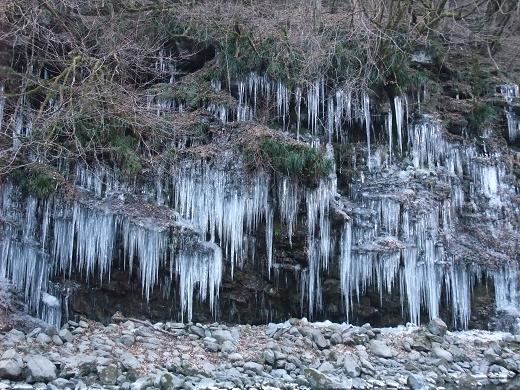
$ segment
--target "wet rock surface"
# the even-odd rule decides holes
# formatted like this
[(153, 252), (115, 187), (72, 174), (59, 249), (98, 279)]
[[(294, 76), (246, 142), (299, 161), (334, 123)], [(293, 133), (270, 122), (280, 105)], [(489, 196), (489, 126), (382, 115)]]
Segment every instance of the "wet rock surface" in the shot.
[(368, 323), (360, 327), (329, 322), (311, 323), (304, 319), (292, 319), (284, 323), (261, 326), (228, 326), (217, 323), (207, 324), (149, 323), (142, 320), (120, 320), (106, 326), (95, 322), (69, 322), (57, 333), (63, 343), (41, 343), (42, 328), (37, 328), (28, 332), (12, 331), (3, 334), (0, 343), (3, 353), (0, 360), (0, 388), (5, 389), (227, 389), (235, 388), (326, 389), (404, 389), (479, 388), (490, 384), (496, 388), (516, 388), (515, 378), (520, 371), (520, 337), (509, 333), (474, 331), (448, 332), (441, 320), (435, 320), (425, 327), (372, 328)]

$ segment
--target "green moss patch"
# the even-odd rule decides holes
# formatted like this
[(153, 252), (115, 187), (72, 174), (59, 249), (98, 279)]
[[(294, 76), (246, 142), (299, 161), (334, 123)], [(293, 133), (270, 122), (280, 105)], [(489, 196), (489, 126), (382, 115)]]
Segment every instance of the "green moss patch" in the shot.
[(26, 194), (32, 195), (38, 198), (46, 198), (54, 194), (58, 187), (58, 182), (52, 171), (49, 170), (49, 168), (41, 166), (31, 167), (30, 166), (14, 169), (10, 174), (11, 179), (20, 186), (21, 190)]
[(268, 167), (280, 175), (300, 178), (305, 180), (314, 181), (329, 174), (333, 166), (333, 162), (321, 151), (302, 144), (298, 144), (277, 139), (272, 138), (268, 138), (260, 141), (257, 147), (246, 147), (246, 157), (250, 166), (253, 164)]

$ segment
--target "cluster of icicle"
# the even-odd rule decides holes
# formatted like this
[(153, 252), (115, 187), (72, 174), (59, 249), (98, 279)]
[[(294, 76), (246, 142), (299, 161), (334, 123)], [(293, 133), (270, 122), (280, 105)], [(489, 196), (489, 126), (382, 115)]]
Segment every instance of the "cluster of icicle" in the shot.
[[(277, 118), (284, 130), (294, 130), (296, 139), (300, 139), (301, 124), (306, 123), (307, 127), (311, 134), (325, 137), (328, 143), (335, 141), (345, 144), (353, 140), (348, 131), (355, 126), (364, 129), (367, 149), (366, 165), (370, 171), (374, 165), (379, 167), (382, 163), (373, 160), (371, 143), (374, 138), (374, 126), (372, 118), (372, 103), (367, 91), (346, 87), (329, 90), (322, 78), (306, 86), (297, 86), (291, 89), (279, 81), (271, 79), (267, 76), (252, 72), (242, 80), (238, 82), (238, 105), (236, 117), (236, 121), (249, 121), (255, 119), (259, 104), (268, 105), (272, 101), (277, 109)], [(408, 117), (408, 101), (406, 96), (395, 96), (390, 105), (391, 107), (386, 117), (386, 135), (389, 160), (387, 163), (392, 163), (394, 152), (402, 157), (404, 151), (405, 133), (406, 122)], [(219, 117), (229, 118), (233, 116), (228, 113), (223, 114), (223, 107), (218, 108)], [(297, 118), (291, 118), (290, 111), (291, 104), (294, 104), (294, 111)], [(306, 116), (302, 112), (302, 106), (306, 107)], [(211, 112), (216, 112), (213, 106)], [(290, 122), (294, 119), (295, 123)]]
[[(476, 148), (448, 142), (442, 134), (441, 126), (433, 117), (426, 117), (408, 127), (408, 148), (411, 161), (416, 169), (433, 170), (451, 189), (451, 197), (440, 201), (431, 201), (414, 208), (407, 200), (405, 188), (409, 179), (405, 172), (399, 173), (393, 180), (390, 176), (384, 179), (385, 189), (379, 191), (363, 184), (353, 185), (353, 198), (361, 207), (353, 211), (353, 221), (346, 222), (340, 241), (341, 250), (340, 265), (341, 285), (348, 315), (353, 304), (371, 285), (375, 285), (382, 299), (384, 294), (390, 294), (395, 286), (399, 286), (402, 307), (406, 309), (411, 323), (420, 323), (422, 307), (426, 309), (430, 318), (439, 317), (442, 293), (449, 300), (454, 326), (467, 327), (471, 312), (471, 296), (472, 286), (481, 279), (483, 274), (494, 279), (497, 308), (516, 307), (520, 304), (516, 290), (516, 281), (519, 277), (517, 264), (507, 264), (497, 271), (482, 269), (476, 265), (469, 266), (452, 260), (446, 255), (442, 242), (442, 235), (453, 230), (463, 203), (484, 199), (490, 201), (486, 212), (493, 213), (504, 204), (509, 204), (515, 191), (505, 178), (505, 168), (495, 156), (478, 155)], [(465, 193), (461, 185), (464, 174), (472, 178), (470, 189)], [(515, 208), (507, 207), (511, 212)]]
[[(352, 303), (371, 285), (377, 288), (381, 296), (399, 284), (402, 304), (411, 322), (420, 323), (421, 309), (425, 308), (431, 318), (439, 316), (443, 286), (450, 303), (454, 324), (466, 328), (470, 318), (472, 286), (486, 274), (494, 279), (497, 286), (497, 304), (505, 306), (504, 299), (516, 299), (512, 291), (513, 284), (504, 282), (505, 269), (499, 272), (482, 270), (476, 266), (471, 267), (449, 261), (441, 244), (442, 235), (453, 228), (463, 204), (481, 197), (489, 200), (490, 205), (508, 201), (512, 189), (506, 185), (504, 168), (494, 156), (480, 156), (475, 148), (449, 142), (443, 137), (440, 124), (433, 117), (425, 117), (408, 128), (408, 144), (403, 146), (416, 169), (433, 170), (452, 188), (451, 198), (416, 207), (423, 212), (413, 211), (398, 197), (385, 194), (353, 192), (354, 199), (362, 209), (376, 216), (376, 220), (368, 227), (355, 219), (345, 221), (344, 229), (340, 233), (332, 231), (330, 215), (337, 196), (334, 177), (323, 180), (313, 189), (303, 188), (289, 178), (275, 178), (277, 193), (269, 194), (269, 176), (262, 172), (249, 180), (230, 169), (217, 168), (205, 162), (191, 162), (173, 173), (173, 208), (203, 230), (210, 240), (222, 246), (232, 274), (235, 262), (242, 266), (244, 258), (254, 259), (254, 241), (249, 245), (248, 237), (254, 237), (258, 224), (263, 220), (266, 234), (267, 268), (277, 270), (276, 260), (273, 256), (273, 218), (278, 218), (287, 229), (289, 241), (297, 224), (301, 206), (306, 210), (308, 267), (302, 271), (300, 290), (310, 316), (323, 308), (321, 281), (333, 263), (339, 262), (341, 284), (348, 314), (353, 309)], [(462, 181), (465, 174), (473, 178), (469, 192), (463, 192)], [(392, 251), (375, 245), (383, 237), (384, 245), (394, 243)], [(512, 266), (507, 273), (510, 280), (515, 271)]]
[[(223, 257), (232, 277), (236, 266), (242, 267), (247, 258), (254, 263), (257, 244), (256, 231), (261, 222), (265, 227), (265, 243), (268, 274), (275, 266), (273, 256), (273, 223), (275, 215), (287, 229), (290, 242), (296, 225), (300, 208), (305, 207), (307, 212), (307, 238), (309, 266), (305, 281), (307, 288), (308, 306), (310, 311), (321, 307), (321, 288), (320, 283), (322, 271), (328, 269), (334, 247), (334, 243), (329, 218), (331, 205), (336, 192), (335, 176), (333, 175), (320, 181), (319, 185), (314, 188), (307, 188), (288, 178), (280, 178), (276, 180), (277, 194), (270, 194), (269, 189), (273, 178), (263, 172), (248, 178), (242, 165), (233, 160), (231, 156), (221, 158), (226, 162), (219, 164), (202, 161), (186, 160), (167, 174), (159, 175), (155, 183), (155, 197), (157, 203), (169, 206), (202, 232), (202, 236), (207, 238), (209, 242), (222, 248)], [(129, 191), (129, 187), (118, 181), (114, 172), (100, 166), (95, 172), (78, 165), (74, 175), (76, 184), (92, 192), (98, 196), (111, 196)], [(134, 189), (140, 192), (152, 192), (150, 188)]]
[(190, 162), (173, 172), (173, 208), (200, 228), (212, 242), (218, 243), (222, 248), (232, 276), (236, 264), (243, 266), (245, 258), (255, 262), (255, 236), (258, 225), (263, 221), (265, 228), (265, 243), (268, 274), (275, 265), (273, 257), (273, 221), (276, 215), (279, 220), (287, 229), (290, 242), (296, 225), (300, 207), (306, 206), (308, 260), (309, 262), (307, 287), (308, 305), (310, 312), (321, 304), (321, 269), (327, 269), (333, 248), (332, 234), (329, 219), (329, 208), (336, 193), (334, 177), (323, 179), (316, 188), (305, 188), (292, 179), (280, 178), (276, 180), (277, 193), (270, 196), (269, 190), (271, 177), (262, 172), (249, 179), (245, 177), (243, 168), (236, 170), (216, 167), (206, 162)]
[[(251, 72), (236, 83), (238, 101), (235, 108), (219, 102), (209, 102), (205, 108), (223, 123), (235, 120), (239, 122), (253, 121), (256, 117), (259, 106), (268, 107), (273, 103), (276, 108), (276, 118), (280, 123), (283, 130), (294, 130), (296, 139), (300, 139), (300, 132), (304, 122), (313, 135), (325, 136), (329, 143), (335, 140), (344, 144), (349, 143), (349, 130), (354, 125), (364, 129), (367, 146), (366, 166), (370, 169), (381, 164), (373, 161), (372, 144), (374, 129), (372, 118), (372, 104), (368, 92), (346, 87), (328, 90), (323, 79), (319, 79), (307, 86), (297, 86), (292, 89), (279, 80), (274, 80), (267, 76)], [(391, 164), (394, 152), (402, 156), (404, 149), (406, 121), (408, 117), (408, 102), (406, 96), (396, 96), (391, 103), (392, 108), (387, 115), (386, 120), (389, 162)], [(183, 112), (185, 104), (172, 97), (164, 97), (158, 94), (147, 96), (146, 102), (148, 109), (156, 111), (159, 116), (171, 110)], [(214, 91), (220, 92), (223, 84), (218, 80), (214, 80), (210, 83)], [(295, 118), (291, 118), (290, 104), (294, 104)], [(306, 107), (306, 116), (302, 112), (302, 106)]]
[[(102, 281), (109, 280), (114, 261), (117, 256), (117, 241), (122, 236), (123, 253), (121, 262), (131, 275), (137, 260), (143, 295), (148, 300), (152, 290), (158, 283), (160, 269), (169, 271), (169, 277), (178, 281), (181, 309), (181, 315), (185, 314), (191, 320), (194, 297), (197, 292), (200, 301), (208, 300), (211, 308), (215, 306), (219, 291), (222, 273), (222, 262), (220, 248), (212, 243), (200, 241), (187, 224), (178, 223), (182, 231), (173, 233), (169, 227), (159, 226), (146, 218), (136, 219), (120, 214), (116, 214), (109, 208), (96, 203), (69, 202), (60, 198), (53, 198), (43, 201), (30, 196), (20, 203), (19, 196), (11, 184), (1, 186), (2, 218), (5, 222), (0, 242), (0, 276), (9, 278), (17, 288), (23, 291), (30, 308), (50, 322), (60, 322), (61, 305), (47, 293), (49, 281), (55, 275), (70, 277), (73, 272), (81, 274), (85, 281), (95, 277)], [(8, 221), (24, 221), (21, 230), (14, 228)]]
[[(288, 107), (295, 105), (297, 138), (303, 123), (302, 104), (307, 108), (306, 122), (312, 134), (327, 137), (329, 158), (333, 158), (330, 141), (348, 142), (348, 129), (355, 125), (366, 130), (367, 166), (373, 173), (406, 157), (416, 170), (431, 170), (452, 189), (450, 198), (413, 207), (394, 194), (364, 191), (364, 185), (352, 187), (352, 200), (357, 206), (338, 233), (332, 229), (331, 213), (344, 199), (337, 194), (335, 177), (324, 178), (316, 187), (308, 188), (289, 178), (274, 178), (262, 171), (248, 178), (241, 164), (230, 164), (234, 156), (224, 156), (225, 165), (203, 161), (185, 161), (172, 171), (158, 170), (154, 187), (138, 188), (121, 180), (117, 172), (98, 165), (93, 171), (77, 165), (72, 181), (99, 199), (130, 193), (145, 194), (159, 204), (169, 206), (187, 221), (176, 223), (200, 231), (195, 237), (116, 213), (96, 204), (70, 203), (59, 200), (38, 201), (29, 196), (23, 205), (16, 204), (14, 190), (8, 185), (2, 187), (2, 213), (20, 213), (4, 217), (24, 223), (20, 231), (8, 224), (0, 242), (0, 276), (7, 276), (24, 292), (31, 307), (51, 321), (59, 321), (57, 300), (53, 301), (48, 281), (54, 275), (78, 272), (85, 278), (110, 279), (118, 238), (122, 237), (123, 263), (131, 274), (137, 260), (144, 297), (148, 298), (153, 288), (159, 284), (159, 270), (168, 269), (170, 274), (168, 289), (175, 284), (180, 297), (181, 314), (192, 320), (194, 300), (208, 301), (212, 309), (216, 306), (222, 277), (228, 265), (231, 274), (246, 261), (255, 261), (259, 225), (265, 226), (265, 242), (268, 274), (277, 269), (273, 240), (274, 220), (278, 219), (286, 228), (290, 242), (304, 209), (308, 266), (299, 278), (301, 295), (310, 316), (323, 308), (322, 279), (334, 266), (339, 265), (341, 286), (347, 315), (353, 310), (354, 303), (370, 287), (376, 288), (382, 298), (398, 286), (403, 308), (411, 322), (419, 324), (423, 308), (431, 318), (439, 316), (442, 295), (449, 299), (454, 324), (466, 328), (470, 319), (472, 286), (486, 274), (494, 280), (497, 306), (503, 308), (520, 304), (515, 292), (518, 269), (511, 265), (497, 271), (488, 271), (450, 261), (441, 243), (443, 234), (453, 229), (463, 204), (478, 199), (489, 199), (490, 213), (497, 213), (508, 200), (511, 190), (506, 184), (505, 169), (497, 156), (480, 155), (475, 147), (466, 147), (446, 140), (438, 122), (427, 116), (412, 124), (408, 124), (408, 105), (406, 97), (395, 97), (385, 121), (387, 146), (386, 162), (378, 150), (372, 154), (371, 143), (374, 127), (369, 96), (366, 92), (344, 89), (327, 92), (323, 80), (291, 90), (280, 82), (252, 73), (238, 83), (238, 106), (233, 114), (225, 106), (213, 105), (207, 108), (224, 122), (233, 119), (246, 121), (254, 119), (260, 104), (275, 103), (278, 118), (286, 130), (292, 125)], [(148, 105), (160, 115), (168, 110), (182, 110), (182, 103), (150, 95)], [(21, 113), (21, 126), (15, 126), (16, 139), (30, 132), (30, 121)], [(162, 55), (157, 64), (158, 70), (174, 70)], [(406, 171), (395, 182), (400, 191), (406, 187)], [(464, 176), (472, 178), (469, 192), (462, 185)], [(505, 96), (517, 96), (516, 91), (504, 91)], [(221, 89), (220, 83), (214, 81), (213, 89)], [(0, 93), (0, 109), (4, 101)]]
[(506, 118), (508, 126), (508, 137), (509, 141), (515, 141), (520, 135), (520, 119), (517, 114), (513, 111), (511, 106), (515, 97), (516, 99), (520, 98), (520, 87), (516, 84), (506, 84), (499, 86), (500, 93), (503, 95), (508, 105), (508, 106), (505, 110)]

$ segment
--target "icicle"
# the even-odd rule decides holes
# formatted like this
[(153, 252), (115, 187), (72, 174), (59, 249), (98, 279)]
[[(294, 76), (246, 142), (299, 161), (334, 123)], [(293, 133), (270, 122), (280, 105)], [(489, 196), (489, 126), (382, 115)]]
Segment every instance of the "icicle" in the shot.
[[(49, 277), (60, 273), (66, 277), (77, 271), (87, 281), (95, 277), (101, 282), (109, 280), (113, 261), (118, 258), (116, 247), (118, 237), (122, 237), (122, 261), (131, 274), (133, 261), (138, 260), (143, 296), (149, 300), (153, 288), (159, 284), (159, 269), (168, 267), (166, 263), (171, 250), (170, 260), (177, 263), (180, 293), (186, 299), (182, 301), (182, 310), (191, 320), (194, 291), (197, 287), (199, 301), (209, 299), (212, 308), (216, 303), (222, 275), (222, 259), (220, 249), (215, 244), (198, 241), (195, 231), (185, 222), (179, 225), (175, 240), (170, 240), (169, 227), (151, 225), (145, 220), (114, 214), (97, 202), (82, 203), (76, 202), (72, 204), (63, 199), (53, 202), (43, 201), (39, 204), (35, 198), (29, 197), (23, 202), (14, 201), (11, 185), (1, 185), (0, 189), (1, 213), (8, 213), (14, 222), (20, 223), (19, 231), (8, 225), (0, 236), (0, 277), (9, 277), (15, 287), (23, 291), (29, 308), (45, 320), (59, 326), (61, 319), (61, 305), (48, 285)], [(40, 250), (46, 246), (49, 226), (53, 232), (49, 247), (51, 256)], [(258, 209), (268, 210), (262, 198)], [(250, 202), (245, 207), (252, 209)]]
[(389, 161), (391, 165), (392, 163), (392, 154), (393, 148), (392, 137), (393, 129), (392, 116), (392, 112), (390, 111), (387, 116), (386, 119), (386, 125), (388, 137), (388, 143), (389, 157), (390, 155)]
[(228, 123), (228, 119), (229, 115), (228, 113), (228, 109), (225, 105), (219, 104), (209, 103), (206, 109), (212, 114), (212, 115), (218, 119), (224, 124)]
[(334, 112), (334, 129), (336, 134), (336, 138), (343, 143), (347, 143), (347, 135), (343, 133), (343, 128), (342, 126), (344, 113), (346, 112), (348, 117), (350, 114), (350, 94), (341, 89), (336, 90), (335, 98), (336, 104)]
[(298, 86), (296, 89), (295, 96), (296, 109), (297, 121), (297, 134), (296, 139), (299, 140), (300, 136), (301, 116), (301, 108), (302, 92), (301, 87)]
[(239, 101), (237, 109), (237, 121), (240, 122), (248, 121), (252, 120), (252, 111), (247, 102), (246, 85), (245, 81), (240, 81), (238, 90), (239, 94)]
[(446, 284), (447, 284), (448, 295), (451, 296), (451, 303), (453, 314), (452, 313), (454, 326), (465, 329), (468, 327), (471, 311), (471, 288), (473, 283), (471, 275), (462, 267), (452, 267)]
[(246, 232), (257, 226), (267, 206), (268, 194), (268, 177), (262, 173), (256, 176), (254, 180), (248, 181), (235, 171), (213, 168), (208, 163), (200, 162), (196, 163), (190, 163), (174, 172), (173, 181), (175, 209), (184, 217), (189, 219), (214, 241), (220, 240), (231, 261), (231, 269), (233, 273), (235, 262), (241, 263), (245, 255), (244, 238)]
[(3, 121), (5, 105), (6, 97), (5, 99), (4, 89), (4, 85), (0, 83), (0, 133), (1, 133), (3, 125)]
[[(320, 279), (321, 269), (327, 270), (331, 253), (332, 245), (331, 228), (329, 218), (329, 208), (331, 200), (335, 192), (330, 182), (321, 181), (317, 188), (306, 192), (307, 216), (307, 234), (308, 256), (309, 270), (308, 279), (308, 292), (309, 314), (311, 318), (315, 310), (321, 308), (321, 283)], [(316, 224), (319, 228), (319, 236), (316, 238)]]
[(220, 92), (222, 89), (222, 84), (220, 80), (216, 79), (212, 79), (211, 82), (211, 87), (214, 92)]
[(498, 200), (497, 196), (500, 185), (501, 178), (504, 174), (503, 170), (499, 167), (492, 165), (485, 161), (481, 161), (473, 158), (471, 165), (471, 172), (475, 185), (475, 190), (489, 198)]
[(286, 124), (286, 120), (289, 109), (289, 91), (281, 82), (277, 82), (277, 109), (278, 117), (282, 117), (283, 128), (285, 131)]
[(499, 86), (500, 93), (504, 96), (505, 99), (508, 104), (511, 104), (514, 98), (520, 98), (520, 89), (519, 85), (515, 84), (505, 84)]
[(370, 137), (371, 127), (370, 104), (370, 100), (368, 94), (365, 92), (363, 92), (363, 108), (362, 108), (364, 124), (366, 129), (367, 143), (368, 156), (367, 161), (367, 166), (370, 171), (371, 169), (371, 144)]
[(511, 263), (493, 272), (490, 272), (494, 282), (495, 296), (495, 304), (498, 309), (517, 313), (520, 306), (520, 295), (518, 291), (519, 268), (516, 263)]
[(316, 134), (317, 129), (318, 125), (319, 105), (320, 99), (320, 81), (315, 81), (309, 88), (307, 92), (307, 106), (308, 112), (307, 119), (308, 117), (309, 126), (313, 134)]
[(285, 176), (278, 181), (278, 201), (280, 216), (282, 223), (286, 224), (287, 228), (289, 243), (292, 247), (292, 241), (293, 231), (297, 221), (298, 208), (300, 200), (300, 192), (296, 184)]
[(177, 257), (176, 264), (176, 271), (179, 281), (179, 291), (181, 306), (181, 313), (183, 319), (186, 312), (188, 321), (191, 321), (193, 314), (194, 293), (197, 286), (199, 294), (199, 302), (209, 296), (209, 305), (213, 312), (218, 297), (222, 275), (222, 257), (220, 249), (217, 245), (210, 243), (203, 243), (202, 250), (194, 253), (190, 250), (181, 250)]
[[(84, 272), (84, 277), (88, 280), (96, 273), (102, 281), (104, 275), (109, 275), (113, 254), (116, 237), (116, 220), (114, 215), (93, 210), (90, 210), (75, 203), (73, 210), (75, 225), (73, 228), (76, 235), (76, 267), (80, 270)], [(74, 233), (69, 236), (74, 236)]]
[(266, 211), (266, 223), (265, 227), (266, 239), (266, 248), (268, 264), (268, 273), (270, 278), (272, 264), (273, 266), (273, 220), (274, 214), (272, 209), (268, 208)]
[[(413, 163), (416, 168), (425, 168), (433, 170), (438, 167), (445, 167), (450, 173), (462, 176), (462, 169), (461, 165), (462, 159), (459, 147), (446, 141), (442, 135), (440, 124), (435, 120), (427, 115), (422, 120), (409, 127), (408, 136), (408, 142)], [(474, 153), (473, 149), (468, 149), (467, 153)]]
[(516, 114), (514, 112), (506, 110), (506, 116), (508, 127), (508, 137), (509, 141), (513, 142), (513, 141), (517, 140), (520, 135), (520, 120)]
[(352, 222), (349, 220), (344, 223), (341, 237), (340, 246), (341, 251), (340, 256), (340, 274), (341, 290), (345, 305), (345, 312), (347, 316), (347, 323), (351, 308), (351, 281), (352, 275), (351, 271), (352, 263)]
[(513, 112), (512, 107), (513, 99), (520, 98), (520, 87), (516, 84), (506, 84), (498, 86), (499, 91), (500, 91), (509, 107), (505, 109), (507, 123), (508, 125), (508, 137), (509, 141), (513, 142), (519, 137), (520, 133), (520, 121), (517, 115)]
[(56, 326), (57, 328), (61, 327), (62, 308), (60, 302), (56, 297), (51, 295), (47, 293), (43, 293), (41, 300), (40, 317), (43, 321), (49, 324)]
[[(394, 97), (394, 102), (395, 120), (397, 132), (397, 138), (399, 150), (401, 156), (403, 152), (403, 126), (404, 122), (405, 112), (402, 105), (406, 103), (406, 98), (402, 98), (399, 96)], [(405, 101), (403, 104), (403, 99)]]
[(327, 100), (327, 127), (328, 143), (332, 142), (332, 138), (334, 133), (335, 126), (334, 125), (335, 110), (334, 105), (334, 101), (331, 95)]

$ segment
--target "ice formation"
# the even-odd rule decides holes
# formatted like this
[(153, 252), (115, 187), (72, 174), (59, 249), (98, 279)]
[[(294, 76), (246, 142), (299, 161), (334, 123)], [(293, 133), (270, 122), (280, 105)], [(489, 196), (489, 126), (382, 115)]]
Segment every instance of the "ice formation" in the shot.
[[(138, 268), (144, 298), (149, 299), (153, 288), (159, 284), (160, 269), (169, 269), (171, 278), (178, 281), (181, 309), (181, 313), (191, 319), (194, 297), (197, 291), (199, 301), (208, 301), (213, 307), (220, 288), (222, 260), (220, 248), (201, 239), (196, 231), (186, 222), (169, 220), (160, 224), (148, 221), (148, 217), (138, 215), (128, 216), (114, 208), (114, 204), (95, 201), (76, 201), (71, 203), (59, 198), (38, 202), (34, 197), (28, 197), (25, 204), (18, 203), (19, 196), (11, 185), (3, 185), (2, 190), (2, 210), (6, 221), (15, 221), (22, 217), (21, 210), (25, 208), (25, 222), (22, 232), (12, 228), (4, 229), (0, 243), (0, 276), (9, 277), (18, 288), (25, 292), (26, 299), (32, 309), (44, 318), (54, 323), (61, 321), (61, 310), (56, 309), (62, 304), (47, 293), (49, 279), (53, 274), (68, 277), (78, 272), (83, 280), (97, 279), (101, 282), (110, 280), (111, 269), (115, 266), (118, 252), (118, 237), (122, 237), (122, 256), (119, 260), (130, 275)], [(46, 233), (52, 229), (52, 236)]]
[[(345, 87), (328, 90), (323, 80), (291, 88), (264, 75), (253, 73), (236, 82), (238, 101), (235, 109), (219, 103), (209, 103), (206, 108), (223, 122), (254, 120), (260, 105), (271, 101), (283, 130), (295, 131), (297, 139), (306, 139), (312, 147), (323, 148), (335, 164), (333, 142), (345, 143), (361, 140), (366, 146), (366, 167), (360, 166), (352, 155), (353, 169), (362, 172), (349, 183), (348, 193), (338, 194), (335, 173), (309, 186), (297, 180), (261, 171), (248, 175), (241, 160), (230, 151), (211, 160), (185, 159), (172, 168), (159, 167), (154, 178), (145, 183), (125, 181), (117, 170), (99, 164), (91, 167), (80, 164), (59, 167), (82, 192), (80, 200), (68, 201), (58, 196), (43, 200), (23, 196), (9, 182), (1, 186), (3, 228), (0, 237), (0, 277), (9, 277), (24, 294), (30, 308), (48, 322), (59, 324), (66, 303), (50, 282), (53, 278), (79, 276), (82, 280), (109, 283), (114, 267), (123, 267), (129, 275), (138, 274), (144, 299), (151, 299), (155, 288), (162, 288), (164, 297), (178, 296), (180, 319), (192, 320), (197, 302), (206, 302), (216, 314), (223, 275), (234, 277), (236, 270), (250, 263), (260, 264), (271, 283), (282, 273), (277, 254), (274, 226), (286, 229), (289, 247), (297, 234), (304, 235), (307, 264), (293, 267), (304, 315), (315, 316), (325, 308), (322, 280), (331, 275), (338, 278), (347, 318), (352, 318), (362, 296), (375, 290), (381, 306), (388, 295), (399, 294), (404, 320), (419, 324), (423, 318), (441, 316), (443, 307), (448, 307), (455, 327), (468, 327), (471, 316), (473, 286), (484, 279), (493, 280), (497, 309), (518, 308), (518, 267), (510, 265), (488, 268), (462, 262), (450, 253), (447, 242), (454, 233), (465, 206), (472, 203), (486, 209), (484, 215), (497, 227), (505, 206), (518, 213), (510, 204), (515, 188), (508, 182), (506, 166), (499, 155), (489, 155), (474, 143), (448, 140), (439, 121), (429, 114), (409, 121), (409, 96), (394, 96), (383, 120), (378, 118), (368, 92)], [(148, 109), (160, 116), (171, 110), (183, 111), (183, 103), (154, 94), (145, 97)], [(31, 120), (20, 104), (13, 129), (13, 143), (31, 133)], [(144, 202), (161, 206), (161, 218), (128, 208), (124, 200), (131, 193)], [(174, 83), (175, 68), (168, 53), (160, 51), (156, 60), (157, 71), (170, 74), (169, 82)], [(500, 88), (509, 105), (519, 95), (517, 85)], [(447, 188), (446, 194), (433, 197), (425, 182), (433, 178), (441, 194)], [(508, 130), (510, 140), (519, 132), (518, 124)], [(215, 80), (211, 87), (218, 92), (223, 86)], [(4, 101), (0, 91), (0, 127)], [(305, 126), (313, 137), (300, 134)]]
[(3, 123), (5, 104), (5, 100), (4, 88), (3, 84), (0, 84), (0, 133), (2, 130)]
[(508, 126), (508, 139), (511, 141), (515, 141), (520, 135), (520, 120), (518, 116), (518, 115), (511, 111), (507, 110), (506, 111), (506, 118)]
[(520, 120), (517, 114), (513, 111), (512, 106), (513, 100), (516, 98), (520, 98), (520, 87), (516, 84), (505, 84), (498, 87), (501, 94), (502, 94), (508, 105), (509, 106), (505, 109), (506, 119), (508, 127), (508, 139), (511, 141), (515, 141), (519, 137), (520, 133)]

